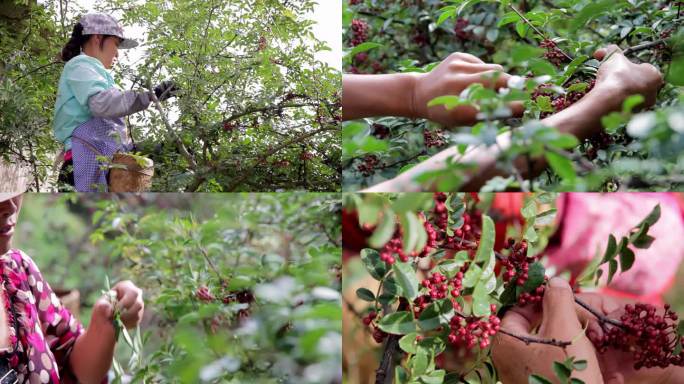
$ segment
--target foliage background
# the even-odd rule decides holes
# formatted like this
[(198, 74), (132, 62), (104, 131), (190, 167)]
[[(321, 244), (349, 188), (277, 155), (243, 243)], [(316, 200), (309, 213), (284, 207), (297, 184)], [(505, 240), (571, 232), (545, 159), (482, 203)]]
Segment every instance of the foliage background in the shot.
[(164, 103), (161, 112), (153, 106), (128, 121), (139, 151), (156, 162), (153, 191), (265, 191), (301, 189), (319, 191), (339, 190), (340, 155), (339, 136), (339, 72), (316, 58), (316, 52), (330, 49), (313, 35), (311, 15), (315, 0), (299, 0), (284, 2), (247, 0), (235, 2), (180, 0), (155, 0), (144, 2), (121, 0), (90, 2), (85, 10), (75, 2), (50, 0), (40, 4), (15, 0), (3, 2), (3, 17), (0, 21), (2, 63), (0, 67), (0, 148), (5, 157), (18, 156), (33, 171), (35, 190), (55, 190), (51, 167), (59, 146), (52, 137), (51, 126), (57, 82), (63, 65), (55, 59), (81, 14), (95, 10), (108, 12), (119, 18), (127, 28), (133, 25), (146, 31), (144, 55), (135, 62), (122, 61), (113, 72), (120, 85), (143, 90), (165, 79), (173, 79), (181, 89), (178, 97)]
[[(142, 348), (131, 348), (120, 338), (117, 350), (118, 361), (132, 382), (163, 383), (219, 382), (224, 383), (334, 383), (340, 380), (341, 370), (340, 252), (339, 198), (328, 194), (281, 194), (195, 194), (191, 197), (172, 194), (121, 195), (26, 194), (14, 244), (33, 258), (53, 288), (78, 289), (81, 295), (81, 320), (87, 324), (91, 307), (105, 286), (105, 275), (114, 281), (129, 279), (144, 290), (146, 313), (142, 325)], [(222, 298), (247, 289), (254, 293), (256, 300), (249, 308), (236, 302), (222, 303)], [(203, 302), (196, 293), (200, 287), (206, 287), (217, 300)], [(250, 312), (246, 318), (239, 313), (246, 309)]]
[[(667, 47), (641, 51), (630, 57), (634, 62), (649, 62), (666, 74), (667, 84), (660, 92), (654, 111), (635, 115), (629, 110), (611, 115), (604, 122), (608, 135), (581, 143), (571, 142), (564, 147), (552, 147), (555, 152), (566, 151), (565, 159), (558, 159), (549, 171), (537, 178), (530, 187), (512, 177), (492, 179), (483, 191), (514, 189), (545, 189), (573, 191), (592, 190), (664, 190), (681, 188), (684, 112), (683, 107), (684, 63), (681, 2), (628, 0), (613, 1), (567, 0), (491, 1), (469, 0), (346, 0), (343, 12), (343, 40), (346, 56), (343, 70), (348, 73), (426, 72), (453, 52), (461, 51), (480, 57), (483, 61), (501, 64), (507, 72), (520, 75), (551, 76), (551, 83), (560, 84), (565, 78), (567, 62), (558, 69), (542, 57), (545, 50), (537, 48), (541, 38), (515, 16), (510, 7), (514, 6), (570, 56), (585, 63), (568, 72), (582, 73), (581, 79), (588, 79), (598, 62), (587, 60), (597, 48), (610, 44), (618, 44), (623, 48), (668, 37)], [(535, 147), (534, 156), (543, 156), (552, 145), (543, 136), (549, 134), (535, 124), (545, 106), (530, 101), (529, 93), (519, 97), (526, 102), (527, 112), (523, 119), (483, 121), (472, 127), (456, 127), (452, 130), (427, 121), (388, 117), (343, 123), (343, 181), (345, 190), (354, 191), (388, 179), (449, 146), (459, 145), (463, 148), (492, 145), (493, 135), (506, 131), (518, 132), (522, 137), (502, 158), (499, 166), (505, 170), (510, 168), (510, 158), (528, 153)], [(351, 20), (360, 20), (368, 24), (366, 47), (352, 47)], [(448, 167), (441, 176), (453, 180), (441, 186), (442, 190), (457, 190), (463, 175), (462, 163)], [(488, 94), (475, 101), (481, 105), (490, 100), (501, 100), (501, 95)], [(372, 172), (364, 172), (364, 165), (373, 163)], [(441, 142), (441, 145), (426, 146), (426, 141)]]

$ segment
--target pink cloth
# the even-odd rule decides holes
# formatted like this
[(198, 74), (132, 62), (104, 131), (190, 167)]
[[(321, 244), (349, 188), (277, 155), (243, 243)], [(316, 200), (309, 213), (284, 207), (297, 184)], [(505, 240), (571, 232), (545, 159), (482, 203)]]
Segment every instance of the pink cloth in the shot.
[[(560, 245), (548, 248), (549, 264), (560, 270), (570, 270), (575, 278), (595, 255), (597, 250), (602, 254), (607, 245), (608, 235), (612, 233), (619, 243), (621, 237), (628, 234), (629, 230), (641, 221), (658, 203), (661, 207), (661, 217), (648, 233), (656, 239), (649, 249), (632, 248), (635, 252), (635, 261), (633, 267), (625, 273), (618, 273), (608, 288), (612, 290), (641, 297), (656, 297), (666, 290), (673, 279), (684, 254), (684, 224), (676, 196), (665, 193), (571, 193), (561, 194), (557, 202), (559, 212), (557, 217), (560, 222)], [(607, 265), (601, 282), (607, 279)]]
[(0, 257), (0, 269), (4, 283), (5, 304), (12, 303), (12, 308), (7, 308), (11, 324), (16, 313), (19, 334), (10, 326), (10, 347), (0, 351), (3, 357), (10, 357), (10, 366), (17, 371), (19, 383), (28, 384), (57, 383), (76, 383), (75, 378), (69, 364), (69, 357), (76, 339), (84, 332), (82, 325), (62, 304), (49, 286), (32, 260), (20, 250), (11, 250)]

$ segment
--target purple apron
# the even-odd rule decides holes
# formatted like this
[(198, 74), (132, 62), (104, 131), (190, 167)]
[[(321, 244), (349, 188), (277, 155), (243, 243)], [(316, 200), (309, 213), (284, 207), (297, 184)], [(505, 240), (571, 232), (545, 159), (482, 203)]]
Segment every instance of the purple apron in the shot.
[(108, 192), (107, 173), (107, 162), (97, 160), (98, 155), (111, 159), (115, 152), (129, 152), (133, 150), (133, 146), (127, 135), (123, 118), (104, 118), (94, 117), (76, 128), (72, 134), (72, 147), (73, 165), (75, 189), (79, 192)]

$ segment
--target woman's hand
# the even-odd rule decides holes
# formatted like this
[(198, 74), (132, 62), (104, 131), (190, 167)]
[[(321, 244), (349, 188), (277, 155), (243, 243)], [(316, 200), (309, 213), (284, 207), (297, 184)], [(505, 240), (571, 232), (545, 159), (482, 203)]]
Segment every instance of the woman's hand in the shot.
[[(142, 290), (136, 286), (130, 281), (121, 281), (111, 288), (115, 292), (117, 300), (117, 308), (120, 312), (120, 317), (123, 323), (126, 328), (133, 328), (137, 326), (143, 318), (144, 306)], [(94, 307), (91, 321), (99, 323), (106, 322), (112, 323), (114, 312), (114, 307), (107, 297), (103, 295), (96, 303)]]
[(559, 278), (552, 278), (546, 288), (543, 301), (543, 310), (538, 335), (529, 334), (538, 324), (539, 314), (535, 313), (532, 306), (522, 308), (516, 307), (510, 310), (504, 317), (501, 324), (501, 329), (517, 335), (573, 342), (564, 349), (559, 347), (540, 343), (526, 343), (503, 333), (498, 333), (492, 345), (492, 357), (502, 382), (509, 384), (527, 383), (529, 375), (538, 374), (550, 379), (555, 377), (552, 364), (556, 361), (561, 362), (571, 355), (577, 360), (587, 360), (587, 368), (581, 371), (574, 371), (572, 377), (580, 379), (587, 383), (603, 383), (595, 350), (590, 340), (586, 337), (576, 314), (573, 293), (567, 282)]
[[(606, 89), (615, 93), (615, 100), (621, 104), (623, 100), (631, 95), (639, 94), (645, 97), (645, 107), (652, 106), (655, 102), (658, 91), (663, 84), (663, 79), (661, 73), (652, 65), (647, 63), (639, 64), (634, 63), (624, 56), (621, 49), (615, 45), (610, 45), (596, 51), (594, 57), (598, 60), (603, 60), (608, 57), (606, 61), (602, 63), (598, 70), (595, 89)], [(603, 100), (608, 103), (611, 100)]]
[[(458, 106), (448, 111), (443, 105), (428, 108), (427, 103), (437, 97), (447, 95), (458, 95), (471, 84), (479, 83), (489, 88), (505, 88), (511, 75), (503, 72), (502, 66), (495, 64), (488, 64), (476, 57), (467, 53), (455, 52), (443, 61), (430, 72), (418, 75), (415, 79), (412, 101), (414, 116), (425, 118), (449, 126), (468, 125), (476, 122), (477, 109), (472, 106)], [(517, 116), (523, 112), (522, 104), (517, 103), (511, 106)]]
[[(655, 384), (684, 383), (684, 367), (671, 366), (665, 369), (659, 368), (643, 368), (638, 370), (634, 370), (634, 360), (631, 353), (609, 348), (606, 352), (597, 354), (602, 374), (606, 384), (626, 384), (649, 383)], [(576, 296), (605, 317), (619, 319), (624, 312), (625, 304), (635, 304), (635, 300), (614, 297), (592, 293), (581, 293)], [(603, 330), (597, 318), (581, 307), (577, 306), (577, 314), (581, 322), (586, 325), (587, 333), (591, 337), (603, 336)]]

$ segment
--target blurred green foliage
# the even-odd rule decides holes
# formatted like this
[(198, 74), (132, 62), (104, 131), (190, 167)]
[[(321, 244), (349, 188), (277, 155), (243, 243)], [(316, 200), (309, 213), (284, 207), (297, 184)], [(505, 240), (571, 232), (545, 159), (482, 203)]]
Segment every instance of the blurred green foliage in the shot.
[[(332, 194), (281, 194), (215, 194), (77, 195), (73, 194), (51, 195), (25, 194), (14, 244), (32, 257), (53, 287), (75, 288), (81, 291), (84, 306), (88, 307), (100, 296), (107, 275), (113, 282), (127, 278), (143, 289), (146, 305), (146, 315), (142, 323), (141, 352), (120, 342), (116, 355), (127, 381), (153, 383), (193, 383), (202, 382), (241, 383), (336, 383), (341, 376), (340, 236), (339, 214), (342, 202)], [(256, 299), (253, 303), (240, 303), (234, 299), (236, 292), (250, 291)], [(205, 287), (212, 298), (203, 300), (197, 292)], [(87, 323), (87, 308), (80, 317)]]

